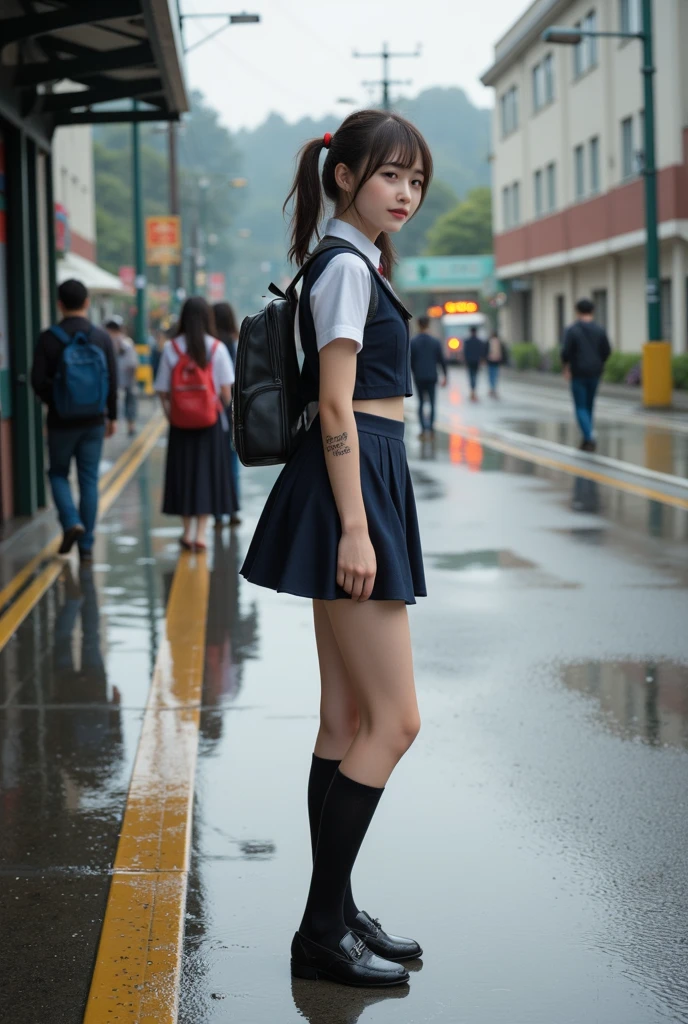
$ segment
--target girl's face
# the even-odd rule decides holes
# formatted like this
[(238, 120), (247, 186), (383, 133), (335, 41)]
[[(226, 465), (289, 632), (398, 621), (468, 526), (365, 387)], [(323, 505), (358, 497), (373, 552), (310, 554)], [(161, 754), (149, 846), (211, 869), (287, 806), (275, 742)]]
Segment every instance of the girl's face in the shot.
[[(398, 232), (418, 208), (421, 201), (424, 176), (419, 154), (410, 169), (394, 162), (383, 164), (377, 169), (356, 195), (355, 204), (343, 211), (345, 218), (355, 223), (374, 240), (383, 231), (390, 234)], [(339, 165), (337, 172), (341, 168), (347, 172), (337, 184), (351, 195), (355, 190), (356, 183), (345, 165)]]

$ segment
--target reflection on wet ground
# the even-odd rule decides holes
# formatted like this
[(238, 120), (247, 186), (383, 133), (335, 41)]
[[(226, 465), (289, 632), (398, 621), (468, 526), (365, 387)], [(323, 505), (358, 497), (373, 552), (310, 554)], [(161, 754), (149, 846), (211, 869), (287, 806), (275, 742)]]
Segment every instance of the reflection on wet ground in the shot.
[(561, 675), (566, 686), (595, 698), (609, 728), (626, 738), (638, 738), (650, 746), (659, 747), (673, 746), (688, 747), (688, 666), (670, 662), (611, 662), (598, 661), (564, 666)]
[(537, 568), (533, 562), (520, 558), (509, 550), (490, 550), (488, 551), (474, 551), (459, 553), (453, 553), (437, 554), (427, 553), (425, 557), (434, 561), (435, 568), (445, 570), (474, 572), (482, 569), (532, 569)]

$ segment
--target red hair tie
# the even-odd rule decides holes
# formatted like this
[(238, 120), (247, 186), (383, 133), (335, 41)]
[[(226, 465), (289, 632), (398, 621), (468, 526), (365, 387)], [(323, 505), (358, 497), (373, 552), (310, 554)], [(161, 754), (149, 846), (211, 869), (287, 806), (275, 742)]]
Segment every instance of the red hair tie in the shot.
[(330, 132), (324, 134), (323, 141), (324, 147), (329, 150), (330, 147), (332, 136)]

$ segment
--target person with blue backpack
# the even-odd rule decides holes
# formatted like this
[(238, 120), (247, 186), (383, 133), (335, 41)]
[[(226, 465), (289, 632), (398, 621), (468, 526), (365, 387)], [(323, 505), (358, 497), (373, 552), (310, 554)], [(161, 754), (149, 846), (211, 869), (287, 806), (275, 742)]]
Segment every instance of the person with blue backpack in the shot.
[[(98, 472), (104, 439), (115, 434), (117, 415), (117, 369), (112, 342), (107, 332), (94, 326), (88, 318), (89, 297), (85, 284), (71, 278), (58, 287), (58, 307), (62, 315), (61, 321), (41, 333), (35, 349), (31, 381), (36, 396), (48, 407), (47, 422), (49, 465), (48, 475), (55, 504), (63, 531), (59, 554), (67, 554), (77, 542), (82, 565), (91, 563), (98, 506)], [(76, 461), (80, 497), (79, 510), (75, 505), (69, 481), (72, 458)]]

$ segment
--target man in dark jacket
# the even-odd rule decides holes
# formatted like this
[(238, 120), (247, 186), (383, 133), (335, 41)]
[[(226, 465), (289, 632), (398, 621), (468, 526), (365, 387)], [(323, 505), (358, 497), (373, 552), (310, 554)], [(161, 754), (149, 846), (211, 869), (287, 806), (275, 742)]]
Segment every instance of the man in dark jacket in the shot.
[[(434, 437), (435, 404), (436, 388), (438, 377), (437, 366), (442, 367), (442, 388), (447, 385), (447, 365), (441, 342), (427, 331), (431, 320), (426, 316), (418, 317), (420, 332), (411, 341), (411, 367), (419, 400), (419, 416), (421, 428), (420, 440)], [(426, 398), (430, 405), (430, 418), (425, 418), (425, 404)]]
[(595, 396), (604, 365), (612, 351), (605, 329), (594, 321), (594, 305), (590, 300), (580, 299), (576, 306), (578, 317), (577, 321), (566, 329), (562, 350), (562, 362), (565, 375), (570, 381), (576, 415), (583, 435), (583, 440), (580, 446), (581, 450), (593, 452), (596, 448), (593, 425), (593, 408)]
[[(87, 316), (89, 303), (87, 288), (79, 281), (72, 279), (61, 284), (58, 290), (58, 306), (63, 318), (59, 325), (69, 337), (79, 332), (86, 334), (90, 343), (102, 349), (105, 355), (109, 377), (106, 409), (104, 413), (73, 419), (63, 419), (56, 409), (53, 394), (53, 383), (62, 360), (65, 344), (50, 330), (42, 331), (35, 350), (31, 379), (34, 392), (48, 408), (47, 423), (49, 462), (49, 475), (53, 497), (63, 530), (63, 537), (59, 552), (66, 555), (77, 541), (82, 563), (91, 563), (98, 504), (98, 471), (104, 438), (115, 434), (117, 414), (117, 369), (112, 342), (107, 332), (93, 326)], [(72, 457), (76, 459), (80, 496), (79, 512), (75, 506), (68, 478)]]
[(470, 385), (471, 391), (470, 398), (473, 402), (477, 401), (477, 380), (480, 364), (487, 356), (486, 343), (478, 336), (477, 329), (474, 325), (470, 330), (469, 334), (464, 343), (464, 359), (469, 375)]

